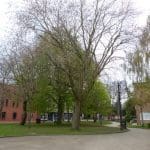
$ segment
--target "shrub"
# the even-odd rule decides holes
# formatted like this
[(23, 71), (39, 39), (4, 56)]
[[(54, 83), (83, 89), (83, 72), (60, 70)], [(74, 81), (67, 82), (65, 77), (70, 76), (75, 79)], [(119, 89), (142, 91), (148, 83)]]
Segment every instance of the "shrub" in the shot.
[(149, 124), (148, 122), (147, 127), (150, 128), (150, 123)]

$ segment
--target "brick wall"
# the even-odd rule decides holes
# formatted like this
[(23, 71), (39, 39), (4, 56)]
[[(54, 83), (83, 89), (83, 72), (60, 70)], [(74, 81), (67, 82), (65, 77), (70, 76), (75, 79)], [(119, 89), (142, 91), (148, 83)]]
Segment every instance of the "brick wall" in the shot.
[[(0, 122), (21, 122), (22, 115), (23, 109), (22, 103), (15, 102), (11, 100), (6, 99), (4, 102), (4, 107), (3, 105), (2, 113), (0, 118)], [(35, 112), (33, 115), (32, 113), (32, 121), (35, 121), (37, 116)]]
[[(23, 103), (21, 102), (22, 98), (20, 97), (19, 99), (19, 95), (17, 91), (18, 89), (17, 85), (10, 84), (6, 84), (5, 87), (5, 91), (1, 90), (2, 89), (1, 86), (1, 82), (0, 84), (0, 94), (4, 93), (3, 94), (4, 98), (4, 104), (2, 109), (2, 113), (0, 113), (0, 122), (21, 122), (22, 115), (23, 111), (23, 105), (22, 105)], [(32, 116), (32, 121), (35, 121), (37, 117), (36, 113), (35, 112)], [(16, 99), (18, 100), (18, 102), (13, 100)]]

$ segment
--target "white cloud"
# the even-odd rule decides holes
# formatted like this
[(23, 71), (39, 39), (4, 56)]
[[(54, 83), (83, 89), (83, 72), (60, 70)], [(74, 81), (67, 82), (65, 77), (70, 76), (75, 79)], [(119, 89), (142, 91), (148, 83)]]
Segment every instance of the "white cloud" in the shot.
[(148, 15), (150, 15), (150, 0), (132, 0), (133, 2), (133, 4), (136, 10), (140, 13), (138, 17), (137, 16), (137, 21), (138, 25), (143, 26), (147, 23), (146, 22)]

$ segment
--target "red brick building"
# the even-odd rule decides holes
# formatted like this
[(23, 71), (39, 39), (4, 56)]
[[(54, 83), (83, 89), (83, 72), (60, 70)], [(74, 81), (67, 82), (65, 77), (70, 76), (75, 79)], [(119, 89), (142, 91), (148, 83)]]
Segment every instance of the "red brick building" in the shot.
[[(5, 90), (5, 95), (3, 99), (4, 99), (2, 107), (2, 110), (0, 114), (0, 122), (19, 122), (17, 123), (21, 122), (22, 115), (23, 111), (23, 106), (21, 100), (16, 101), (14, 100), (16, 95), (15, 96), (16, 90), (15, 92), (16, 88), (16, 87), (12, 85), (6, 85)], [(31, 114), (30, 113), (31, 119), (31, 121), (35, 121), (37, 117), (37, 114), (35, 113)], [(0, 90), (0, 95), (3, 91)], [(27, 119), (27, 121), (29, 117), (29, 113)]]
[(0, 121), (7, 122), (19, 122), (21, 121), (22, 109), (22, 104), (16, 103), (14, 101), (6, 99), (4, 102), (1, 115)]
[[(0, 122), (21, 122), (22, 115), (23, 111), (23, 108), (22, 103), (16, 102), (15, 102), (11, 100), (6, 99), (4, 102), (4, 104), (2, 110), (1, 116), (0, 118)], [(35, 121), (37, 116), (34, 112), (32, 115), (31, 113), (31, 121)], [(28, 121), (28, 116), (27, 119)], [(28, 115), (29, 117), (29, 114)]]

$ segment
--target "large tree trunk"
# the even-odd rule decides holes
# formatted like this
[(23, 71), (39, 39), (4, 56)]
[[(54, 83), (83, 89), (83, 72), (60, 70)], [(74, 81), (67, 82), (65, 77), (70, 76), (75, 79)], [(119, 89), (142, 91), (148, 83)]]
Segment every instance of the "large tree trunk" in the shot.
[(64, 113), (64, 101), (60, 98), (58, 101), (58, 115), (57, 124), (60, 125), (62, 124)]
[(69, 106), (67, 109), (67, 121), (70, 122), (70, 117), (69, 110)]
[(22, 119), (20, 124), (23, 125), (26, 123), (27, 115), (27, 101), (24, 101), (23, 104), (23, 108)]
[(94, 113), (93, 116), (93, 122), (96, 123), (97, 121), (97, 113)]
[(143, 114), (143, 110), (142, 106), (140, 107), (141, 113), (141, 125), (144, 126)]
[(2, 119), (2, 109), (3, 111), (4, 102), (2, 98), (0, 101), (0, 119)]
[(81, 104), (79, 100), (76, 100), (75, 103), (73, 115), (72, 126), (72, 128), (78, 130), (80, 127), (80, 106)]
[(5, 83), (3, 80), (2, 85), (2, 90), (0, 92), (1, 92), (0, 101), (0, 117), (2, 120), (1, 116), (2, 118), (2, 112), (4, 105), (4, 101), (5, 103), (4, 99), (5, 87), (4, 89)]

